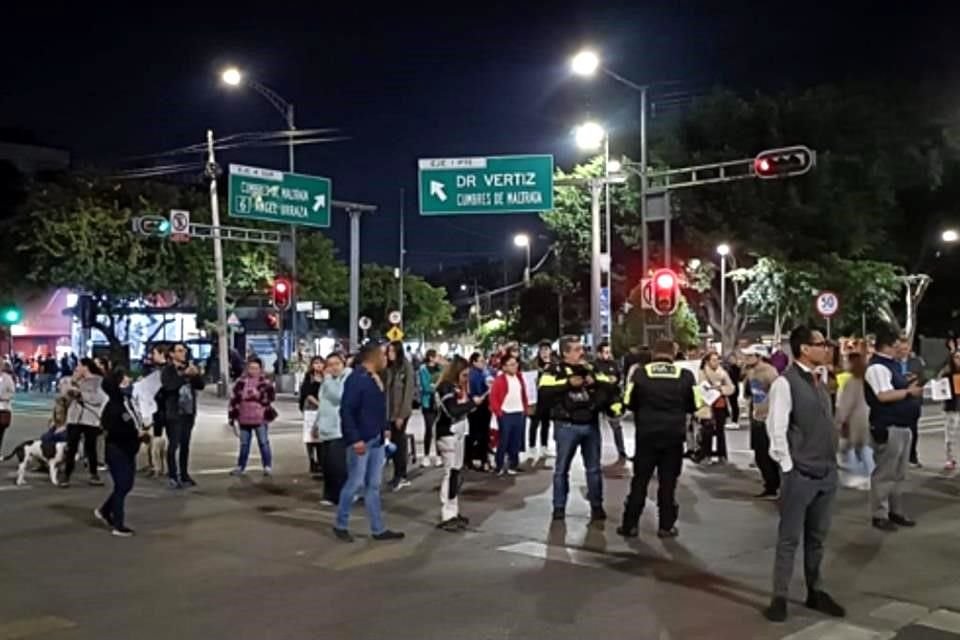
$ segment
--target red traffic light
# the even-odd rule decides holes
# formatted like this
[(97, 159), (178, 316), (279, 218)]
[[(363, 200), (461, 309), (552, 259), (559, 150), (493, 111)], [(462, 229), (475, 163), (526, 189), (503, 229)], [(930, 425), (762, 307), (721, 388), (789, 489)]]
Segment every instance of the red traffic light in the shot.
[(678, 278), (672, 269), (663, 268), (656, 271), (653, 276), (653, 309), (658, 315), (665, 316), (672, 315), (676, 310), (679, 304), (680, 295)]
[(762, 179), (769, 179), (801, 175), (810, 171), (815, 165), (816, 153), (806, 146), (798, 145), (798, 146), (767, 150), (760, 152), (755, 158), (753, 166), (755, 175)]
[(276, 278), (272, 290), (272, 305), (279, 310), (285, 310), (290, 308), (291, 304), (291, 283), (287, 280), (283, 278)]

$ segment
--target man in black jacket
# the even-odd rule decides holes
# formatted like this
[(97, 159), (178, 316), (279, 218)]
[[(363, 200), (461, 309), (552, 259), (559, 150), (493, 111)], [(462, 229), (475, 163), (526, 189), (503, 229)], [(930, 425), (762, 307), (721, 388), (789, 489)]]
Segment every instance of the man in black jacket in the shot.
[[(613, 358), (611, 346), (608, 342), (603, 342), (599, 345), (597, 361), (593, 364), (597, 371), (607, 376), (614, 385), (620, 386), (623, 375), (617, 363)], [(623, 465), (628, 458), (625, 447), (622, 425), (619, 417), (608, 417), (607, 421), (613, 434), (615, 444), (618, 454), (618, 464)]]
[(184, 343), (176, 343), (170, 351), (170, 360), (161, 373), (161, 394), (163, 405), (164, 418), (168, 439), (167, 459), (169, 488), (180, 489), (197, 485), (188, 473), (189, 451), (191, 438), (196, 416), (196, 393), (204, 388), (204, 383), (201, 373), (198, 368), (188, 362), (189, 350)]
[(682, 468), (683, 452), (688, 416), (696, 412), (699, 403), (696, 380), (692, 372), (673, 363), (674, 345), (668, 340), (659, 340), (655, 345), (651, 363), (637, 367), (626, 389), (626, 405), (633, 412), (636, 429), (634, 470), (630, 493), (625, 502), (622, 524), (617, 533), (625, 537), (637, 537), (639, 520), (644, 507), (649, 482), (655, 469), (658, 477), (658, 501), (659, 519), (657, 535), (662, 538), (674, 537), (679, 534), (675, 524), (679, 513), (675, 495), (677, 482)]
[(592, 522), (607, 519), (602, 504), (602, 475), (600, 463), (601, 444), (599, 426), (599, 414), (608, 410), (612, 416), (618, 416), (623, 409), (619, 401), (619, 390), (610, 378), (583, 361), (584, 350), (579, 338), (575, 336), (566, 336), (560, 339), (561, 362), (549, 365), (540, 378), (538, 400), (539, 405), (549, 411), (555, 426), (555, 440), (557, 444), (557, 455), (553, 481), (553, 521), (562, 521), (565, 517), (565, 510), (569, 489), (569, 470), (576, 451), (580, 449), (586, 471)]

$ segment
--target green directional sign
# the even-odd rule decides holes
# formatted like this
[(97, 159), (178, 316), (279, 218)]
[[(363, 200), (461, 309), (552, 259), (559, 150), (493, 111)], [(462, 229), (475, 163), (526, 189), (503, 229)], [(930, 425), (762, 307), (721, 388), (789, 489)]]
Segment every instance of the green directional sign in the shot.
[(529, 212), (539, 213), (553, 208), (553, 155), (521, 155), (513, 156), (425, 159), (419, 159), (419, 195), (421, 215), (503, 214)]
[(232, 217), (251, 219), (287, 224), (321, 227), (329, 227), (331, 218), (332, 183), (330, 179), (262, 168), (230, 164), (229, 169), (228, 189), (229, 193), (228, 214)]

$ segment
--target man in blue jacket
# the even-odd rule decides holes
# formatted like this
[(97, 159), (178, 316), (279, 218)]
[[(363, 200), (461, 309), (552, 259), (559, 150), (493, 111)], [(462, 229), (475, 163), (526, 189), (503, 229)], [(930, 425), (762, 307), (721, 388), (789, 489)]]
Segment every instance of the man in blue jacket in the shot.
[(370, 523), (372, 537), (376, 540), (396, 540), (404, 538), (404, 534), (386, 529), (382, 522), (380, 498), (380, 487), (385, 460), (384, 443), (384, 434), (387, 429), (387, 406), (383, 383), (379, 374), (387, 365), (386, 353), (380, 345), (371, 342), (363, 348), (356, 358), (354, 373), (345, 380), (340, 406), (341, 428), (347, 452), (348, 478), (341, 492), (334, 531), (335, 537), (344, 542), (354, 542), (348, 528), (349, 513), (355, 496), (360, 489), (364, 488), (364, 501)]

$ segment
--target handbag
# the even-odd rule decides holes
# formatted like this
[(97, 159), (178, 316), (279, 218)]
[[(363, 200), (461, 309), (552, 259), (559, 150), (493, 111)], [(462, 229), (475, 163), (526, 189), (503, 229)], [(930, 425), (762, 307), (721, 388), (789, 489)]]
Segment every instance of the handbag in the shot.
[(12, 421), (12, 412), (8, 410), (2, 410), (0, 413), (0, 430), (3, 430), (9, 427)]

